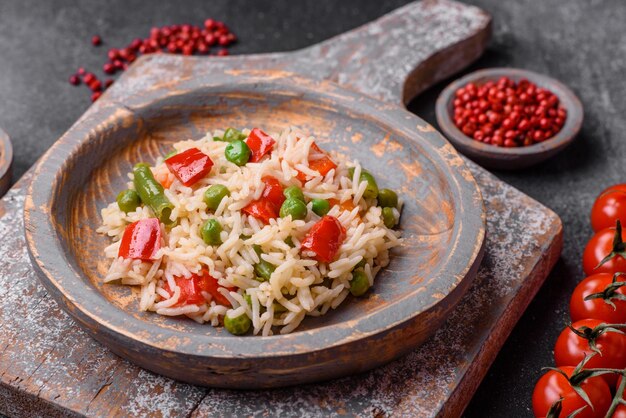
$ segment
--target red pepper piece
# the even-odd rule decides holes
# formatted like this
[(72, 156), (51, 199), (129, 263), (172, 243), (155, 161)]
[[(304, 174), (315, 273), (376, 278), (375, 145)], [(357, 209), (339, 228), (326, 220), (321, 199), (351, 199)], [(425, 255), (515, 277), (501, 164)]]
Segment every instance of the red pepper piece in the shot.
[(345, 229), (336, 217), (329, 216), (325, 216), (313, 226), (301, 244), (301, 248), (314, 252), (316, 254), (315, 259), (321, 262), (331, 262), (335, 257), (337, 252), (345, 239), (346, 233)]
[(265, 183), (265, 187), (261, 198), (269, 200), (279, 211), (285, 199), (283, 192), (283, 188), (279, 181), (274, 177), (270, 176), (266, 176), (261, 179)]
[(243, 212), (260, 220), (265, 224), (268, 224), (270, 219), (278, 218), (280, 209), (285, 199), (283, 192), (283, 187), (277, 179), (271, 176), (266, 176), (261, 179), (265, 185), (263, 192), (260, 198), (252, 202), (242, 209)]
[(261, 221), (265, 224), (268, 224), (270, 220), (276, 218), (279, 214), (279, 210), (277, 210), (275, 205), (270, 202), (269, 200), (261, 198), (250, 203), (241, 210), (250, 216), (252, 216)]
[(161, 246), (161, 234), (160, 221), (156, 218), (149, 218), (134, 222), (126, 227), (122, 238), (118, 254), (119, 257), (134, 259), (149, 260), (154, 260), (158, 251)]
[[(311, 146), (313, 153), (310, 152), (308, 162), (309, 168), (313, 170), (318, 172), (321, 176), (325, 176), (330, 170), (337, 168), (337, 166), (327, 154), (313, 142)], [(297, 177), (302, 183), (306, 182), (307, 178), (306, 174), (299, 171)]]
[(190, 148), (167, 159), (165, 162), (168, 168), (181, 183), (186, 186), (191, 186), (209, 173), (213, 165), (213, 163), (209, 156), (203, 153), (198, 148)]
[(266, 154), (270, 153), (276, 141), (270, 136), (259, 129), (255, 127), (251, 132), (246, 141), (247, 144), (251, 151), (251, 156), (249, 160), (251, 162), (257, 162), (261, 160)]
[[(202, 294), (203, 291), (209, 293), (215, 301), (219, 304), (230, 307), (231, 305), (227, 298), (222, 295), (218, 290), (220, 287), (217, 280), (209, 274), (208, 270), (204, 269), (198, 274), (193, 274), (190, 279), (180, 276), (173, 277), (181, 292), (178, 301), (174, 306), (179, 306), (204, 303), (206, 300)], [(166, 281), (164, 289), (171, 297), (173, 293)], [(224, 287), (230, 291), (234, 290), (234, 288)]]

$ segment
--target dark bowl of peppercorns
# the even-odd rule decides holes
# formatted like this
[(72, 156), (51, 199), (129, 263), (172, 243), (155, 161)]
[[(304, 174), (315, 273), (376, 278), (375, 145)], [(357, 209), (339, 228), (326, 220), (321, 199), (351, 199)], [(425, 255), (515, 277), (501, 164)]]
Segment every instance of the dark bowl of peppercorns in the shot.
[(559, 81), (527, 70), (508, 68), (495, 68), (476, 71), (456, 80), (444, 89), (437, 100), (436, 114), (439, 127), (451, 143), (462, 153), (487, 168), (502, 169), (518, 169), (527, 167), (545, 160), (567, 147), (574, 139), (580, 130), (583, 119), (583, 109), (579, 100), (571, 90)]

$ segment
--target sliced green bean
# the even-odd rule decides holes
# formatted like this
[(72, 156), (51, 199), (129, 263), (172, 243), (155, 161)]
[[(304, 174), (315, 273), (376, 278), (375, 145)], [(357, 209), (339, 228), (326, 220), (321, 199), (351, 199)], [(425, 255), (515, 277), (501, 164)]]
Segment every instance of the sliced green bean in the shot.
[(124, 212), (127, 213), (135, 211), (137, 207), (141, 206), (141, 201), (139, 196), (137, 192), (133, 190), (128, 189), (123, 191), (118, 194), (116, 200), (120, 209)]
[(173, 222), (170, 218), (174, 206), (165, 195), (162, 185), (155, 179), (149, 166), (143, 162), (135, 166), (134, 171), (134, 186), (142, 202), (150, 207), (160, 221), (167, 225), (171, 225)]

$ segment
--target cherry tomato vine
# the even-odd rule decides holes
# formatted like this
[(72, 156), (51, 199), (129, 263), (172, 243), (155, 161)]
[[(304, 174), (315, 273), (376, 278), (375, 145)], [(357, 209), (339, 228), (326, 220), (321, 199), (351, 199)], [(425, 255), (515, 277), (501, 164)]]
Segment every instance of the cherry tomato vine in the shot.
[(626, 183), (606, 188), (595, 200), (591, 214), (592, 227), (595, 233), (586, 245), (583, 255), (583, 269), (587, 277), (577, 285), (570, 299), (570, 316), (573, 323), (569, 323), (558, 337), (554, 351), (556, 368), (549, 367), (536, 383), (532, 397), (533, 412), (537, 418), (626, 418), (626, 332), (626, 245), (622, 231), (621, 220), (626, 220)]

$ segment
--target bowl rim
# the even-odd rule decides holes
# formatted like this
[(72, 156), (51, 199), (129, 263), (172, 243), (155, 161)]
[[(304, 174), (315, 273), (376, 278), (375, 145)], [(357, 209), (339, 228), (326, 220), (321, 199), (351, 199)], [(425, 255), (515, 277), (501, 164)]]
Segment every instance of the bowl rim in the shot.
[(4, 178), (7, 174), (12, 166), (13, 156), (13, 149), (11, 140), (8, 134), (0, 126), (0, 178)]
[[(492, 158), (505, 160), (515, 156), (527, 156), (545, 153), (563, 148), (570, 144), (580, 131), (584, 117), (583, 107), (579, 99), (569, 87), (554, 78), (529, 70), (509, 67), (497, 67), (478, 70), (470, 73), (450, 83), (440, 94), (436, 102), (436, 118), (440, 128), (449, 141), (462, 147), (461, 151), (471, 149), (480, 152), (481, 157), (488, 156)], [(546, 88), (555, 93), (567, 111), (567, 119), (561, 130), (554, 136), (542, 142), (527, 146), (507, 148), (483, 143), (470, 138), (457, 128), (452, 119), (450, 110), (455, 91), (471, 82), (487, 79), (496, 79), (506, 75), (514, 80), (525, 78), (542, 88)]]
[[(103, 328), (119, 341), (126, 342), (130, 340), (152, 348), (191, 356), (217, 358), (270, 358), (311, 353), (346, 344), (387, 332), (428, 311), (454, 293), (465, 278), (481, 261), (485, 240), (485, 210), (479, 188), (468, 167), (445, 139), (433, 128), (416, 116), (397, 106), (386, 104), (368, 96), (346, 89), (327, 81), (316, 81), (302, 76), (273, 71), (225, 71), (191, 79), (183, 79), (140, 95), (132, 96), (123, 104), (118, 101), (100, 108), (78, 122), (47, 151), (37, 164), (27, 195), (25, 205), (25, 232), (29, 253), (44, 284), (81, 325), (95, 324)], [(377, 114), (379, 119), (394, 126), (412, 141), (418, 140), (421, 147), (433, 149), (432, 157), (450, 169), (443, 171), (458, 199), (460, 212), (466, 214), (462, 229), (455, 219), (453, 236), (471, 236), (475, 237), (475, 245), (461, 251), (457, 245), (446, 258), (464, 259), (459, 267), (448, 261), (437, 272), (437, 276), (448, 277), (447, 295), (422, 305), (422, 309), (406, 316), (413, 298), (403, 298), (402, 303), (390, 306), (386, 312), (376, 311), (365, 317), (319, 328), (282, 335), (243, 337), (190, 334), (182, 331), (165, 328), (153, 322), (147, 322), (133, 316), (113, 305), (96, 290), (77, 294), (76, 289), (59, 284), (58, 277), (87, 287), (81, 277), (85, 273), (75, 271), (66, 257), (51, 218), (49, 204), (54, 201), (54, 191), (63, 178), (68, 156), (88, 140), (88, 132), (94, 132), (107, 120), (117, 117), (120, 110), (138, 112), (144, 107), (158, 105), (177, 94), (184, 95), (197, 89), (215, 89), (236, 80), (238, 87), (244, 84), (258, 91), (306, 94), (320, 98), (321, 103), (330, 98), (346, 108), (351, 108), (358, 104), (360, 115)], [(374, 316), (388, 316), (383, 326), (362, 327), (364, 320)], [(302, 348), (302, 340), (312, 343), (306, 336), (314, 333), (319, 343)], [(257, 344), (241, 344), (241, 338), (247, 338)], [(416, 129), (416, 121), (418, 127), (427, 126), (427, 131)], [(261, 349), (250, 350), (250, 346), (257, 346)], [(271, 346), (273, 351), (262, 351)]]

